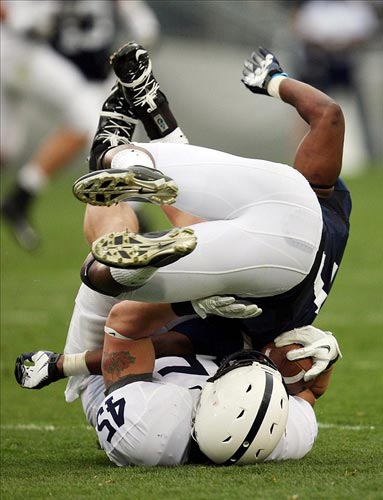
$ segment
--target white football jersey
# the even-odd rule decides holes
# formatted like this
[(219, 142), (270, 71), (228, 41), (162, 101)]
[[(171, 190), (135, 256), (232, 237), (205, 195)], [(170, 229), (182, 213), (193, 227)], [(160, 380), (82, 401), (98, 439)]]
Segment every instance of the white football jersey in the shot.
[[(207, 379), (215, 373), (217, 366), (213, 360), (201, 356), (184, 358), (169, 357), (156, 360), (153, 382), (140, 381), (132, 383), (117, 389), (105, 397), (102, 376), (92, 376), (90, 382), (81, 397), (85, 412), (89, 420), (96, 429), (100, 444), (112, 462), (119, 466), (136, 465), (179, 465), (187, 462), (194, 416), (197, 403), (202, 389)], [(290, 397), (288, 418), (285, 432), (275, 449), (265, 460), (271, 461), (302, 458), (311, 451), (318, 432), (315, 414), (310, 404), (299, 397)]]
[(112, 462), (119, 466), (134, 465), (178, 465), (187, 461), (193, 419), (198, 398), (207, 378), (216, 372), (217, 364), (212, 359), (191, 356), (183, 358), (177, 357), (169, 357), (156, 360), (153, 382), (141, 381), (128, 384), (112, 392), (104, 398), (98, 410), (95, 425), (100, 444)]

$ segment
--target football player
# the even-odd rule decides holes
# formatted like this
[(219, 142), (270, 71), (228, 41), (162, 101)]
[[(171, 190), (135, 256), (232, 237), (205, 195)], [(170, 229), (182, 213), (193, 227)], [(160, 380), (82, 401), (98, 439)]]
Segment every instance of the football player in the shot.
[(47, 136), (28, 161), (20, 170), (15, 184), (2, 202), (1, 211), (5, 221), (9, 226), (20, 245), (27, 250), (34, 250), (39, 242), (39, 237), (31, 218), (34, 202), (57, 172), (66, 167), (89, 143), (93, 136), (99, 108), (111, 83), (109, 56), (115, 46), (119, 28), (123, 27), (142, 42), (154, 46), (159, 38), (159, 24), (154, 12), (144, 1), (99, 0), (95, 2), (80, 0), (69, 2), (62, 0), (39, 0), (17, 1), (2, 0), (1, 5), (2, 20), (1, 33), (2, 56), (1, 117), (1, 160), (9, 161), (22, 146), (20, 138), (25, 132), (15, 120), (15, 103), (8, 103), (7, 91), (14, 88), (18, 92), (53, 106), (60, 114), (60, 126)]
[[(257, 160), (249, 160), (186, 144), (187, 140), (170, 110), (168, 102), (153, 75), (151, 62), (146, 51), (135, 43), (128, 43), (112, 57), (113, 68), (118, 77), (117, 84), (104, 106), (92, 150), (90, 165), (91, 173), (76, 181), (74, 194), (87, 203), (85, 226), (88, 241), (93, 244), (93, 253), (83, 265), (83, 281), (89, 286), (104, 293), (132, 300), (173, 303), (149, 305), (141, 302), (130, 303), (125, 312), (123, 301), (114, 306), (116, 318), (126, 318), (121, 322), (122, 334), (132, 338), (144, 337), (178, 316), (197, 312), (202, 318), (212, 314), (242, 318), (251, 346), (258, 349), (276, 337), (277, 344), (299, 342), (305, 346), (314, 345), (288, 356), (317, 356), (316, 348), (329, 343), (314, 338), (278, 337), (282, 333), (313, 323), (329, 293), (341, 262), (349, 234), (350, 194), (340, 178), (344, 130), (343, 116), (339, 106), (323, 93), (286, 75), (274, 55), (262, 48), (245, 63), (242, 80), (253, 93), (279, 98), (294, 107), (311, 128), (298, 149), (293, 167)], [(166, 205), (162, 206), (174, 226), (182, 227), (163, 234), (138, 234), (134, 232), (137, 225), (127, 203), (105, 206), (126, 198), (160, 203), (176, 201), (185, 211)], [(152, 142), (139, 146), (130, 144), (132, 117), (141, 119)], [(326, 365), (326, 348), (322, 348), (319, 373)], [(158, 155), (157, 166), (172, 177), (153, 169), (153, 158)], [(242, 182), (239, 189), (233, 189), (232, 178)], [(236, 295), (238, 300), (233, 297), (216, 297), (217, 293)], [(118, 232), (105, 236), (105, 228), (114, 229)], [(179, 197), (173, 176), (181, 186)], [(120, 231), (127, 227), (135, 233)], [(214, 298), (200, 299), (211, 294)]]
[[(39, 389), (66, 376), (70, 376), (66, 391), (66, 398), (69, 403), (80, 396), (87, 420), (97, 431), (101, 445), (113, 462), (120, 466), (132, 464), (145, 465), (177, 465), (192, 460), (207, 460), (194, 449), (190, 449), (193, 420), (197, 410), (196, 438), (201, 449), (214, 463), (254, 463), (258, 461), (302, 458), (312, 449), (317, 433), (316, 417), (312, 407), (316, 398), (324, 392), (332, 369), (319, 376), (314, 385), (297, 395), (288, 398), (275, 367), (265, 369), (272, 375), (273, 388), (268, 391), (270, 398), (265, 406), (263, 424), (253, 433), (251, 442), (257, 450), (262, 446), (263, 454), (248, 453), (247, 446), (243, 446), (260, 409), (260, 402), (266, 389), (258, 377), (265, 382), (264, 359), (246, 350), (233, 356), (233, 352), (243, 347), (239, 322), (222, 318), (213, 318), (207, 321), (196, 316), (176, 325), (167, 325), (151, 337), (152, 348), (122, 336), (113, 329), (114, 324), (111, 320), (103, 337), (104, 315), (109, 307), (106, 297), (82, 285), (78, 295), (63, 355), (46, 351), (24, 353), (17, 359), (15, 372), (17, 380), (23, 388)], [(215, 414), (215, 428), (231, 429), (233, 440), (222, 451), (219, 436), (209, 440), (204, 427), (211, 424), (206, 415), (213, 417), (211, 394), (216, 391), (224, 398), (231, 394), (226, 406), (236, 411), (239, 404), (254, 416), (237, 422), (232, 413)], [(235, 380), (218, 377), (206, 383), (216, 372), (219, 360), (231, 352), (230, 361), (225, 361), (225, 367), (251, 366), (255, 369), (241, 371), (243, 376)], [(193, 342), (201, 335), (208, 335), (215, 340), (215, 351), (196, 357)], [(199, 395), (207, 383), (206, 393), (199, 406)], [(265, 426), (277, 433), (264, 434)], [(248, 388), (252, 383), (255, 391), (248, 395)], [(275, 399), (284, 404), (274, 405)], [(181, 352), (188, 353), (183, 356), (177, 356)], [(163, 351), (169, 355), (162, 358)], [(154, 350), (158, 358), (154, 361)]]
[[(139, 303), (120, 302), (116, 301), (111, 311), (112, 312), (111, 319), (116, 328), (113, 328), (107, 325), (107, 337), (111, 337), (111, 342), (121, 340), (126, 343), (128, 341), (120, 337), (129, 337), (128, 342), (135, 342), (135, 347), (139, 350), (143, 347), (145, 352), (149, 353), (149, 370), (149, 374), (152, 367), (150, 360), (152, 357), (152, 347), (148, 344), (146, 337), (150, 332), (154, 331), (155, 327), (165, 323), (168, 318), (175, 318), (172, 314), (174, 306), (158, 304), (154, 305)], [(266, 323), (267, 338), (273, 338), (284, 331), (281, 325), (288, 324), (288, 320), (292, 322), (292, 328), (299, 326), (298, 322), (303, 320), (302, 311), (306, 313), (306, 308), (301, 308), (300, 300), (306, 299), (310, 304), (314, 303), (316, 307), (314, 317), (318, 312), (326, 297), (324, 293), (320, 294), (319, 300), (313, 300), (310, 296), (311, 286), (316, 290), (322, 291), (320, 287), (322, 275), (322, 269), (321, 265), (326, 258), (326, 254), (319, 247), (314, 264), (308, 274), (308, 278), (303, 280), (302, 285), (293, 288), (290, 294), (276, 298), (284, 299), (279, 302), (274, 298), (266, 305), (270, 308), (271, 315)], [(276, 343), (282, 345), (283, 343), (300, 342), (306, 347), (296, 351), (296, 357), (314, 356), (314, 366), (310, 377), (314, 377), (328, 368), (329, 364), (339, 356), (339, 349), (333, 336), (323, 333), (318, 333), (317, 329), (295, 329), (283, 335), (279, 335), (276, 339)], [(333, 229), (328, 236), (328, 241), (331, 245), (331, 237), (335, 240), (339, 239), (339, 247), (334, 244), (339, 251), (330, 253), (329, 260), (333, 259), (333, 271), (326, 281), (326, 285), (329, 289), (336, 271), (336, 258), (340, 261), (347, 238), (348, 230), (348, 214), (349, 204), (348, 191), (342, 188), (337, 190), (341, 192), (336, 194), (337, 188), (333, 191), (329, 184), (326, 185), (323, 180), (323, 184), (314, 188), (321, 194), (330, 196), (323, 198), (333, 200), (334, 207), (331, 211), (327, 209), (333, 205), (321, 204), (324, 219), (327, 213), (330, 222), (328, 223)], [(191, 302), (192, 308), (187, 311), (192, 312), (197, 311), (203, 318), (210, 314), (232, 315), (239, 317), (246, 318), (250, 316), (259, 316), (261, 309), (255, 304), (250, 305), (239, 302), (232, 303), (233, 297), (225, 298), (216, 297), (205, 299), (196, 299)], [(106, 171), (107, 178), (103, 177), (108, 187), (112, 186), (112, 192), (103, 191), (97, 188), (103, 184), (98, 183), (99, 178), (95, 178), (92, 175), (80, 180), (81, 182), (76, 186), (81, 188), (76, 194), (89, 195), (89, 188), (91, 183), (95, 180), (98, 184), (94, 193), (91, 193), (88, 202), (92, 196), (97, 203), (101, 200), (101, 204), (107, 204), (112, 199), (119, 199), (121, 194), (115, 187), (119, 184), (122, 178), (123, 189), (126, 189), (126, 172), (114, 172)], [(315, 107), (312, 110), (310, 102), (305, 102), (305, 106), (301, 103), (303, 107), (300, 112), (312, 125), (311, 138), (318, 141), (321, 135), (317, 129), (320, 125), (319, 117), (325, 121), (331, 117), (334, 110), (331, 102), (324, 98), (322, 94), (317, 95), (314, 90), (314, 96), (318, 101), (314, 100)], [(284, 79), (284, 75), (280, 74), (280, 64), (275, 62), (275, 58), (271, 55), (271, 59), (264, 50), (260, 54), (252, 56), (252, 61), (246, 63), (246, 67), (244, 73), (244, 78), (245, 84), (251, 68), (255, 78), (257, 75), (261, 84), (257, 92), (264, 93), (268, 92), (263, 87), (265, 76), (272, 72), (272, 67), (276, 69), (275, 64), (277, 64), (277, 69), (275, 74), (281, 78), (280, 82), (281, 90)], [(107, 141), (112, 137), (116, 142), (123, 127), (108, 123), (108, 113), (105, 112), (100, 123), (100, 128), (98, 132), (98, 138), (104, 137), (105, 141), (104, 147), (102, 140), (94, 143), (99, 148), (97, 153), (94, 157), (93, 168), (97, 167), (102, 161), (104, 156), (107, 156), (110, 145)], [(335, 129), (334, 142), (335, 140), (335, 153), (334, 162), (328, 164), (331, 166), (330, 173), (324, 167), (324, 172), (317, 170), (318, 166), (315, 161), (307, 162), (307, 166), (311, 166), (312, 170), (305, 173), (307, 176), (311, 172), (313, 179), (324, 179), (327, 175), (329, 179), (335, 179), (339, 173), (340, 168), (339, 161), (339, 146), (341, 150), (342, 134), (342, 119), (340, 124), (341, 131), (338, 130), (339, 121), (333, 116), (333, 125)], [(143, 122), (145, 126), (145, 118), (152, 126), (152, 131), (157, 123), (158, 109), (160, 109), (162, 118), (167, 118), (167, 113), (170, 111), (166, 109), (166, 99), (162, 99), (162, 107), (158, 106), (145, 116), (146, 109), (141, 110), (144, 114)], [(148, 185), (144, 183), (148, 181), (145, 170), (142, 169), (133, 173), (133, 183), (135, 183), (135, 194), (144, 192)], [(153, 82), (151, 71), (146, 71), (145, 78), (141, 79), (137, 78), (139, 91), (142, 93), (143, 87), (151, 91), (149, 94), (153, 100), (153, 89), (155, 85), (152, 87)], [(84, 280), (93, 287), (98, 288), (91, 282), (94, 277), (89, 277), (89, 272), (96, 267), (97, 273), (100, 269), (92, 257), (90, 258), (84, 267)], [(133, 267), (133, 271), (130, 275), (130, 287), (135, 288), (148, 278), (146, 266), (144, 266), (143, 276), (140, 284), (140, 275), (137, 282), (137, 272)], [(185, 248), (177, 249), (170, 243), (170, 248), (165, 246), (165, 252), (160, 252), (160, 260), (167, 256), (171, 258), (176, 254), (177, 259)], [(172, 179), (166, 178), (162, 184), (165, 188), (161, 191), (167, 195), (174, 195), (174, 186)], [(331, 218), (338, 214), (339, 205), (346, 215), (342, 220), (343, 224), (336, 224), (331, 226)], [(134, 148), (129, 150), (134, 162), (142, 161), (145, 157), (140, 149)], [(139, 251), (141, 243), (147, 244), (152, 239), (158, 238), (158, 235), (144, 235), (143, 240), (138, 237), (138, 241), (134, 242)], [(92, 231), (95, 233), (101, 229), (99, 223), (97, 224), (88, 224), (88, 239), (92, 242)], [(173, 138), (182, 138), (182, 134), (175, 127), (172, 123), (170, 129), (171, 135), (174, 131)], [(117, 295), (122, 290), (117, 281), (113, 285), (113, 293)], [(173, 212), (173, 220), (181, 218), (185, 219), (185, 215), (180, 212)], [(126, 368), (128, 375), (134, 376), (134, 370), (131, 365)], [(158, 176), (157, 179), (149, 179), (149, 187), (157, 186), (154, 181), (159, 181)], [(300, 87), (305, 95), (307, 90), (310, 96), (313, 89)], [(121, 91), (122, 85), (119, 81), (114, 97)], [(126, 315), (121, 315), (123, 308), (129, 304), (131, 305), (125, 309)], [(110, 286), (110, 279), (108, 284), (105, 280), (101, 287)], [(98, 207), (88, 207), (97, 210), (92, 213), (99, 214)], [(293, 99), (298, 110), (300, 108), (299, 99), (296, 103)], [(182, 308), (183, 315), (187, 309), (183, 303)], [(123, 318), (120, 323), (116, 323), (116, 318)], [(149, 257), (154, 261), (155, 251)], [(287, 304), (289, 307), (280, 308), (281, 304)], [(149, 66), (144, 64), (143, 71), (147, 70)], [(146, 103), (145, 99), (137, 100), (137, 102)], [(123, 122), (123, 116), (121, 113), (118, 118)], [(122, 207), (127, 206), (127, 204), (120, 204), (116, 207)], [(78, 353), (80, 349), (76, 348), (72, 353)], [(131, 349), (129, 351), (129, 359), (132, 359)], [(134, 84), (129, 91), (134, 93)], [(110, 213), (115, 215), (114, 206)], [(321, 138), (329, 140), (326, 134)], [(109, 253), (108, 241), (105, 246)], [(144, 56), (143, 61), (147, 63), (148, 60)], [(107, 227), (110, 221), (106, 220), (105, 224)], [(86, 189), (81, 194), (80, 192), (85, 186)], [(132, 284), (132, 275), (136, 281)], [(154, 271), (149, 268), (149, 275)], [(272, 326), (275, 326), (275, 333), (273, 333)], [(137, 48), (134, 52), (137, 56), (137, 50), (142, 50)], [(134, 321), (138, 318), (141, 318), (140, 322)], [(145, 85), (140, 84), (146, 79)], [(134, 95), (129, 97), (134, 101)], [(326, 238), (322, 236), (322, 243)], [(124, 91), (129, 94), (124, 86)], [(129, 124), (129, 119), (124, 122)], [(111, 194), (112, 198), (106, 199)], [(121, 249), (117, 249), (117, 253), (121, 251)], [(158, 139), (162, 138), (160, 133)], [(254, 89), (259, 87), (254, 85)], [(274, 92), (271, 88), (269, 92)], [(335, 168), (335, 178), (333, 169)], [(126, 197), (124, 192), (122, 197)], [(191, 233), (186, 232), (186, 236)], [(115, 179), (119, 182), (114, 183)], [(318, 110), (314, 109), (320, 106)], [(90, 220), (93, 219), (91, 214)], [(75, 366), (78, 365), (76, 360)], [(142, 51), (141, 54), (146, 55)], [(121, 144), (125, 140), (121, 140)], [(142, 173), (146, 174), (142, 177)], [(337, 223), (339, 220), (335, 218)], [(125, 281), (126, 275), (123, 277)], [(292, 314), (295, 310), (296, 314)], [(150, 320), (148, 327), (148, 319)], [(206, 338), (210, 338), (209, 334)], [(252, 86), (249, 82), (246, 83)], [(105, 300), (105, 295), (102, 299)], [(113, 133), (113, 126), (115, 129)], [(82, 369), (84, 367), (82, 362)], [(110, 298), (111, 301), (115, 300)], [(131, 315), (129, 320), (129, 314)]]

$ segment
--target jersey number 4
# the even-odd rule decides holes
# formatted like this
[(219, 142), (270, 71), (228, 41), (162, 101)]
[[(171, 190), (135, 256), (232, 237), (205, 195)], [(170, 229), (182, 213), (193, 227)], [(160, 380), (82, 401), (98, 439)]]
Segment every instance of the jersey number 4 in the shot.
[[(113, 396), (112, 396), (106, 400), (103, 406), (101, 406), (97, 414), (97, 429), (100, 433), (105, 426), (108, 430), (107, 440), (110, 444), (112, 438), (116, 432), (115, 426), (120, 427), (124, 424), (124, 411), (126, 402), (124, 398), (120, 398), (118, 401), (113, 401)], [(104, 418), (100, 421), (101, 416), (106, 412), (109, 415), (104, 415)]]

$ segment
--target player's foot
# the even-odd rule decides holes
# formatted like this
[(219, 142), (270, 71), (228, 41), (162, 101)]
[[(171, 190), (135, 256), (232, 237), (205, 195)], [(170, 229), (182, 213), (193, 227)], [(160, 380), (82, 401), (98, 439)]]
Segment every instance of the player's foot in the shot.
[(170, 264), (176, 261), (192, 252), (196, 246), (197, 242), (193, 229), (188, 228), (174, 228), (170, 230), (161, 232), (153, 232), (140, 234), (126, 231), (110, 233), (101, 237), (94, 242), (92, 246), (92, 253), (96, 260), (112, 267), (134, 269), (149, 266), (159, 268)]
[(92, 149), (95, 149), (100, 143), (103, 144), (115, 145), (117, 140), (118, 145), (125, 144), (130, 144), (134, 132), (139, 119), (130, 103), (126, 98), (122, 86), (117, 82), (103, 105), (98, 126), (93, 143)]
[(109, 206), (124, 200), (148, 202), (159, 205), (167, 205), (175, 202), (178, 192), (178, 188), (175, 182), (158, 170), (142, 166), (133, 166), (126, 169), (108, 169), (92, 172), (81, 177), (74, 183), (73, 190), (73, 194), (81, 201), (92, 205), (105, 206)]
[(33, 199), (33, 195), (22, 188), (17, 186), (11, 194), (7, 196), (1, 206), (1, 214), (20, 246), (26, 250), (31, 251), (35, 250), (39, 244), (40, 240), (35, 230), (28, 219), (28, 215), (29, 207)]
[(155, 110), (164, 99), (159, 90), (159, 85), (152, 72), (152, 63), (146, 50), (141, 46), (134, 42), (129, 42), (116, 51), (111, 58), (111, 62), (115, 73), (126, 92), (134, 107), (140, 109), (149, 113)]
[(129, 101), (142, 122), (151, 139), (155, 139), (167, 135), (177, 127), (177, 123), (174, 117), (170, 111), (166, 97), (159, 88), (159, 84), (153, 74), (151, 61), (147, 52), (143, 47), (134, 42), (129, 42), (123, 46), (111, 56), (111, 62), (115, 73), (120, 83), (123, 87), (124, 92)]

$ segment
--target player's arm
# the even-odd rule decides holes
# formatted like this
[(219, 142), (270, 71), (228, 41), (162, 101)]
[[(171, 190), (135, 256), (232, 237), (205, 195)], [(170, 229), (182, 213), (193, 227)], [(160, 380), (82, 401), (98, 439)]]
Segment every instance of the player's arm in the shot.
[(304, 326), (306, 327), (297, 328), (281, 334), (274, 339), (275, 344), (277, 348), (293, 344), (301, 344), (301, 348), (289, 351), (286, 356), (289, 361), (296, 361), (307, 357), (311, 357), (313, 361), (311, 369), (306, 372), (304, 376), (304, 381), (310, 381), (316, 379), (321, 374), (328, 370), (342, 355), (336, 338), (330, 331), (323, 331), (311, 325)]
[(307, 389), (295, 395), (297, 397), (304, 399), (309, 402), (313, 407), (317, 399), (324, 394), (328, 387), (333, 370), (334, 366), (329, 366), (331, 367), (319, 374), (314, 380), (311, 386)]
[(24, 353), (18, 356), (16, 360), (14, 373), (17, 381), (22, 387), (30, 389), (40, 389), (57, 381), (70, 376), (95, 374), (94, 375), (101, 374), (101, 367), (102, 349), (98, 349), (93, 351), (86, 351), (82, 353), (70, 354), (62, 354), (43, 350)]
[[(85, 375), (101, 375), (102, 371), (101, 367), (102, 363), (103, 348), (74, 354), (62, 354), (43, 350), (24, 353), (17, 357), (15, 365), (15, 377), (19, 385), (25, 388), (32, 389), (40, 389), (49, 385), (54, 382), (70, 376)], [(175, 331), (170, 331), (151, 338), (154, 347), (156, 358), (167, 356), (182, 356), (194, 353), (194, 348), (188, 337)]]
[(311, 86), (290, 78), (287, 78), (281, 82), (279, 90), (282, 100), (295, 107), (300, 116), (309, 124), (310, 129), (298, 148), (294, 162), (294, 167), (304, 175), (318, 195), (325, 195), (332, 191), (334, 185), (341, 172), (343, 150), (344, 132), (345, 128), (343, 114), (339, 105), (326, 95)]
[(319, 196), (326, 196), (330, 194), (341, 170), (345, 124), (343, 114), (340, 106), (324, 93), (308, 85), (288, 77), (273, 54), (261, 47), (258, 52), (254, 52), (245, 63), (242, 80), (246, 86), (254, 93), (276, 97), (293, 106), (310, 127), (309, 131), (300, 144), (295, 156), (294, 165), (306, 178)]

